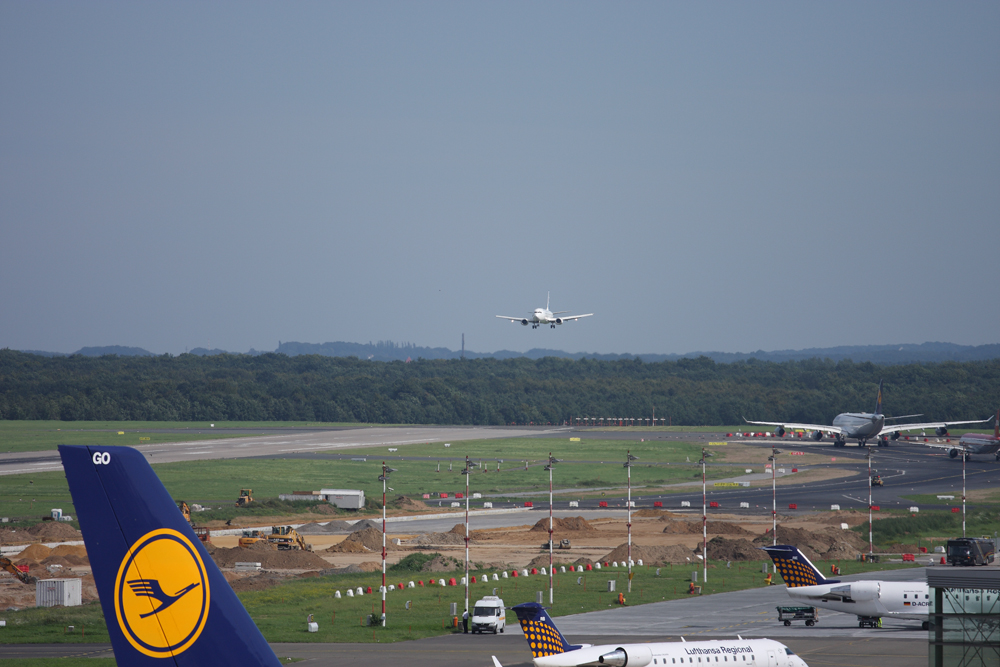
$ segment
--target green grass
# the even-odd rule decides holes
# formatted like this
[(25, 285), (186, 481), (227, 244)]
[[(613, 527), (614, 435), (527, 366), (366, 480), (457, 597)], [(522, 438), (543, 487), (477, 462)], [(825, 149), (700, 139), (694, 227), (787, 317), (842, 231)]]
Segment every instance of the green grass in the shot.
[[(932, 546), (936, 543), (943, 544), (948, 538), (960, 537), (962, 533), (962, 515), (949, 512), (923, 512), (915, 516), (906, 515), (875, 521), (874, 526), (873, 537), (877, 545), (885, 546), (898, 543), (915, 544), (919, 538), (921, 546)], [(970, 536), (991, 535), (1000, 525), (1000, 511), (997, 507), (977, 508), (966, 515), (966, 534)], [(868, 532), (868, 522), (851, 529), (867, 538)], [(929, 538), (939, 538), (934, 541)]]
[[(59, 444), (94, 445), (98, 446), (151, 444), (239, 437), (248, 437), (254, 433), (227, 434), (224, 429), (261, 430), (280, 428), (335, 427), (347, 426), (363, 427), (368, 425), (312, 422), (216, 422), (213, 430), (210, 422), (156, 422), (140, 421), (130, 422), (68, 421), (50, 420), (46, 421), (0, 421), (0, 453), (55, 450)], [(163, 429), (182, 429), (186, 432), (170, 433), (152, 433), (148, 431)], [(199, 435), (198, 430), (210, 431)]]
[[(422, 494), (465, 491), (465, 481), (460, 472), (466, 454), (485, 464), (488, 472), (478, 469), (470, 479), (471, 491), (499, 496), (526, 492), (536, 499), (548, 495), (548, 476), (537, 456), (546, 457), (549, 451), (566, 462), (557, 464), (555, 475), (556, 488), (625, 487), (627, 477), (621, 465), (629, 448), (640, 457), (632, 469), (632, 487), (654, 488), (661, 485), (700, 480), (700, 468), (687, 460), (697, 461), (701, 450), (696, 444), (673, 442), (651, 442), (641, 443), (606, 440), (572, 443), (565, 439), (531, 439), (514, 438), (489, 441), (455, 442), (449, 449), (440, 444), (407, 446), (401, 454), (428, 457), (422, 460), (386, 460), (396, 469), (390, 480), (395, 493), (420, 498)], [(241, 488), (251, 487), (257, 500), (277, 499), (278, 494), (323, 488), (362, 488), (370, 499), (381, 499), (382, 485), (377, 481), (385, 448), (351, 451), (352, 456), (368, 457), (367, 462), (330, 458), (308, 459), (234, 459), (152, 464), (156, 473), (174, 498), (212, 508), (210, 512), (194, 514), (195, 521), (224, 520), (237, 517), (303, 513), (312, 505), (296, 503), (285, 508), (252, 507), (244, 510), (233, 507)], [(0, 487), (0, 516), (39, 518), (54, 507), (76, 516), (62, 471), (5, 476)], [(727, 478), (742, 472), (725, 466), (708, 468), (708, 479)], [(495, 473), (497, 452), (502, 452), (502, 473)], [(595, 490), (577, 496), (601, 494)]]
[[(460, 611), (464, 605), (464, 587), (428, 586), (430, 578), (461, 578), (461, 571), (449, 573), (391, 573), (388, 578), (389, 584), (423, 580), (426, 586), (387, 593), (387, 628), (366, 626), (368, 616), (381, 613), (380, 573), (355, 574), (290, 580), (268, 590), (240, 593), (239, 597), (268, 642), (343, 642), (398, 641), (453, 633), (450, 603), (457, 603)], [(627, 590), (627, 576), (625, 568), (611, 568), (584, 573), (557, 574), (555, 578), (555, 603), (550, 610), (555, 617), (615, 607), (617, 594), (607, 592), (607, 581), (616, 580), (617, 591), (624, 593), (629, 606), (686, 597), (692, 570), (702, 570), (698, 564), (661, 567), (659, 577), (654, 567), (635, 567), (631, 594)], [(38, 609), (0, 613), (8, 625), (2, 637), (5, 643), (109, 642), (98, 603), (81, 607)], [(723, 563), (710, 563), (705, 594), (742, 590), (765, 585), (760, 562), (736, 563), (728, 570)], [(535, 600), (537, 592), (547, 590), (548, 578), (534, 575), (470, 585), (470, 604), (497, 588), (507, 606)], [(843, 575), (907, 567), (903, 565), (877, 565), (844, 561), (839, 562)], [(336, 599), (333, 592), (372, 586), (374, 594)], [(311, 613), (320, 627), (317, 633), (306, 632), (306, 618)], [(829, 571), (831, 562), (821, 561), (815, 564), (823, 571)], [(74, 634), (65, 634), (66, 625), (76, 625)], [(86, 623), (86, 638), (79, 630)], [(483, 570), (475, 569), (471, 574), (478, 575)]]

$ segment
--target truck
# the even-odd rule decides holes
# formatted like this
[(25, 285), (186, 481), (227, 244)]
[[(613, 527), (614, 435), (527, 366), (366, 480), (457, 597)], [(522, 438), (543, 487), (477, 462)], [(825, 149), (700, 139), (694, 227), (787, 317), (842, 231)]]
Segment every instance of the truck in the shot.
[(947, 546), (947, 563), (952, 566), (965, 565), (973, 566), (978, 565), (987, 565), (993, 562), (995, 557), (995, 546), (993, 541), (987, 538), (967, 538), (948, 539)]
[(480, 634), (484, 632), (503, 633), (506, 621), (504, 600), (494, 595), (484, 597), (475, 603), (471, 619), (471, 632)]

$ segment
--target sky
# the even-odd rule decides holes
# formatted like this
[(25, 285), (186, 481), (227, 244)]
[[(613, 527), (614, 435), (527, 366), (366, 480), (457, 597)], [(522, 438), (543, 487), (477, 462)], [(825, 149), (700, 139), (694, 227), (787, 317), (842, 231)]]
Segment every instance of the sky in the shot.
[[(974, 345), (1000, 342), (998, 243), (1000, 183), (1000, 3), (880, 2), (295, 2), (0, 2), (0, 347), (69, 352), (84, 346), (127, 345), (175, 355), (196, 347), (272, 350), (281, 342), (392, 341), (459, 349), (463, 332), (470, 351), (549, 349), (606, 353), (728, 352), (935, 341)], [(530, 314), (551, 293), (551, 309), (596, 314), (577, 323), (535, 330), (495, 318)]]

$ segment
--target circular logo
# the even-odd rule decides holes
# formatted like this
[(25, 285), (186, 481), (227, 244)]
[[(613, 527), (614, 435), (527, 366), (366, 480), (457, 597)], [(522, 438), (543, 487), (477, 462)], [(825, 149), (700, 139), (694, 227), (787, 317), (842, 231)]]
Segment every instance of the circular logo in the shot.
[(115, 585), (115, 611), (119, 625), (128, 640), (137, 651), (152, 657), (168, 657), (180, 654), (192, 645), (200, 635), (207, 621), (210, 593), (206, 569), (197, 549), (185, 536), (172, 529), (159, 529), (147, 533), (132, 545), (119, 567)]

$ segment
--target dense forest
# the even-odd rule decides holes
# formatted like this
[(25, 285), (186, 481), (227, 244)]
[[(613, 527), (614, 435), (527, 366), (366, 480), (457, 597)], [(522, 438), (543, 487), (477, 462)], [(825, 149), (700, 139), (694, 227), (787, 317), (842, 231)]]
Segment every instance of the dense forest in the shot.
[(121, 420), (284, 420), (378, 423), (461, 424), (557, 423), (576, 417), (649, 417), (653, 411), (677, 425), (739, 424), (743, 415), (750, 419), (829, 423), (838, 412), (873, 410), (878, 381), (884, 377), (886, 415), (923, 414), (932, 421), (986, 418), (1000, 405), (1000, 360), (878, 366), (867, 362), (808, 360), (777, 363), (751, 360), (720, 365), (706, 357), (653, 363), (634, 360), (505, 359), (417, 360), (411, 363), (366, 361), (351, 357), (264, 355), (169, 356), (47, 357), (0, 349), (0, 419)]

